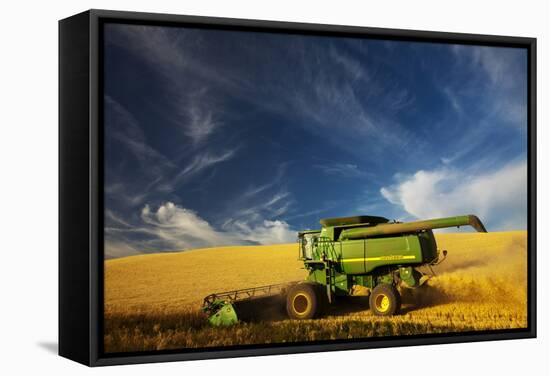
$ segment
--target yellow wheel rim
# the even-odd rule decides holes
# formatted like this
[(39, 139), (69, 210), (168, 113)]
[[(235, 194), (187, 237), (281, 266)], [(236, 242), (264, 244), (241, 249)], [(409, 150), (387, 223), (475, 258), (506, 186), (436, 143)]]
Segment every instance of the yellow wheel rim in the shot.
[(385, 312), (389, 309), (390, 305), (390, 300), (387, 295), (381, 294), (376, 297), (375, 301), (376, 309), (381, 312)]
[(298, 314), (302, 315), (306, 313), (308, 311), (310, 303), (309, 301), (309, 297), (304, 294), (298, 294), (294, 297), (293, 301), (293, 305), (294, 309)]

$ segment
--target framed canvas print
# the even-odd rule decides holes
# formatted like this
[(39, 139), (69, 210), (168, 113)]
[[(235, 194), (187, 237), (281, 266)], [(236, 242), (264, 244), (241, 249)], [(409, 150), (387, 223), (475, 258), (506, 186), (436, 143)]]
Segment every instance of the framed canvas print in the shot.
[(536, 39), (529, 38), (385, 29), (92, 10), (59, 22), (60, 146), (59, 354), (87, 365), (102, 365), (507, 339), (527, 338), (536, 336), (535, 151)]

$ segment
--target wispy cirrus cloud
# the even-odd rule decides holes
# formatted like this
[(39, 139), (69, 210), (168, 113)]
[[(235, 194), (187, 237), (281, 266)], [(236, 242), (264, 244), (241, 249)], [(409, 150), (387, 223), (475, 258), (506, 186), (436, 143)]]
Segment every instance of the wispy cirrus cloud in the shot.
[[(121, 153), (119, 157), (119, 164), (110, 164), (106, 176), (105, 191), (107, 195), (131, 206), (141, 205), (153, 192), (170, 193), (193, 177), (211, 168), (220, 163), (230, 160), (238, 152), (238, 146), (217, 152), (204, 148), (193, 150), (193, 155), (187, 154), (180, 156), (178, 160), (167, 157), (151, 145), (138, 121), (125, 107), (110, 96), (105, 96), (106, 122), (109, 126), (108, 140), (124, 147), (129, 153)], [(128, 164), (137, 163), (139, 172), (131, 177), (133, 181), (129, 184), (127, 173)], [(111, 145), (107, 142), (107, 155), (119, 152), (117, 146)]]
[(319, 215), (335, 208), (339, 206), (343, 206), (344, 200), (341, 201), (329, 201), (328, 203), (324, 203), (321, 207), (315, 209), (302, 211), (301, 212), (297, 212), (286, 217), (287, 220), (295, 220), (295, 219), (311, 217), (315, 218), (316, 223), (320, 217)]
[(255, 182), (247, 187), (241, 196), (242, 199), (248, 201), (255, 198), (260, 194), (270, 190), (275, 189), (283, 183), (283, 180), (289, 164), (288, 162), (284, 162), (277, 165), (276, 171), (271, 180), (267, 182), (259, 184)]
[(196, 175), (213, 166), (231, 159), (236, 154), (238, 147), (218, 153), (214, 153), (209, 151), (202, 152), (192, 157), (191, 161), (184, 166), (173, 178), (166, 178), (158, 185), (158, 189), (163, 192), (168, 192), (172, 191), (189, 179)]
[(442, 89), (442, 90), (444, 94), (450, 103), (452, 107), (457, 114), (462, 115), (464, 110), (463, 109), (461, 101), (458, 94), (450, 87), (445, 85)]
[(209, 136), (213, 135), (216, 130), (224, 123), (217, 117), (212, 104), (204, 98), (205, 96), (204, 92), (199, 94), (195, 94), (191, 100), (187, 104), (183, 104), (183, 117), (187, 119), (184, 126), (184, 133), (191, 139), (193, 144), (197, 145), (207, 140)]
[(366, 176), (368, 175), (368, 173), (360, 169), (357, 164), (349, 163), (328, 163), (324, 164), (316, 164), (312, 166), (317, 169), (318, 169), (327, 175), (332, 176), (337, 176), (351, 178), (356, 178)]
[[(519, 80), (515, 77), (510, 75), (511, 71), (516, 71), (517, 65), (522, 63), (518, 59), (518, 50), (513, 48), (501, 47), (471, 46), (457, 45), (452, 45), (452, 51), (461, 63), (466, 61), (473, 67), (481, 67), (489, 79), (491, 84), (499, 86), (503, 88), (511, 88), (515, 87), (519, 84), (525, 83), (524, 80)], [(526, 59), (526, 54), (523, 55)]]
[(293, 201), (289, 192), (285, 191), (277, 191), (271, 194), (264, 194), (253, 199), (249, 196), (244, 196), (229, 205), (227, 212), (227, 218), (223, 224), (224, 229), (235, 222), (243, 222), (243, 221), (256, 223), (264, 220), (264, 218), (277, 218), (288, 212)]
[(233, 222), (259, 223), (265, 220), (274, 220), (284, 215), (290, 211), (294, 201), (292, 194), (287, 190), (285, 175), (289, 164), (285, 162), (278, 165), (273, 176), (268, 181), (260, 182), (253, 180), (254, 184), (249, 185), (245, 188), (243, 187), (242, 193), (227, 202), (224, 209), (222, 210), (224, 219), (221, 223), (224, 229)]
[(204, 64), (196, 53), (190, 53), (189, 49), (200, 50), (201, 34), (191, 30), (184, 32), (162, 27), (135, 25), (126, 25), (122, 28), (117, 25), (109, 25), (115, 32), (116, 37), (109, 38), (110, 42), (133, 53), (146, 63), (164, 82), (165, 100), (158, 104), (160, 113), (186, 136), (190, 139), (192, 145), (197, 146), (206, 142), (224, 123), (220, 116), (223, 111), (220, 89), (236, 92), (244, 85), (243, 81), (236, 76), (229, 74), (221, 69)]
[[(375, 155), (379, 155), (389, 146), (398, 149), (405, 148), (414, 138), (418, 143), (422, 142), (400, 122), (396, 114), (414, 104), (414, 97), (408, 89), (396, 81), (382, 75), (372, 64), (368, 67), (358, 58), (348, 53), (331, 48), (328, 62), (319, 65), (320, 60), (326, 59), (326, 49), (311, 46), (301, 45), (304, 51), (297, 60), (299, 76), (289, 82), (290, 87), (283, 90), (292, 93), (288, 104), (297, 114), (305, 119), (304, 126), (317, 134), (328, 138), (330, 142), (352, 153), (358, 152), (359, 143), (366, 138), (372, 141), (370, 151)], [(372, 59), (372, 55), (363, 55), (362, 59)], [(339, 134), (339, 138), (330, 137), (335, 131)]]
[[(336, 48), (334, 42), (322, 47), (303, 36), (287, 37), (283, 44), (277, 36), (240, 35), (246, 42), (235, 44), (233, 39), (228, 41), (236, 56), (251, 56), (258, 62), (253, 69), (244, 64), (205, 64), (201, 59), (207, 56), (208, 50), (202, 47), (209, 33), (182, 29), (167, 30), (163, 28), (138, 25), (119, 29), (120, 36), (112, 42), (134, 52), (156, 70), (169, 84), (170, 98), (180, 110), (178, 118), (173, 119), (196, 144), (209, 138), (223, 123), (208, 109), (213, 106), (201, 107), (192, 98), (204, 97), (214, 104), (219, 102), (216, 97), (231, 98), (293, 120), (297, 117), (304, 120), (297, 124), (326, 138), (336, 146), (342, 147), (346, 143), (356, 143), (359, 138), (368, 137), (378, 141), (373, 143), (372, 153), (381, 153), (389, 144), (396, 148), (406, 147), (416, 135), (402, 125), (394, 114), (411, 106), (414, 102), (414, 96), (411, 91), (396, 80), (380, 75), (371, 63), (368, 68), (364, 61), (376, 59), (376, 54), (369, 54), (362, 40), (347, 41), (347, 49)], [(336, 127), (344, 140), (334, 140), (327, 131)], [(290, 64), (296, 69), (281, 71)]]
[(152, 166), (154, 172), (158, 172), (164, 168), (172, 168), (176, 166), (172, 161), (156, 149), (151, 147), (138, 121), (125, 107), (107, 94), (104, 98), (106, 109), (106, 121), (109, 125), (109, 136), (120, 143), (132, 154), (135, 159), (148, 167)]
[(464, 104), (469, 103), (469, 109), (481, 105), (486, 117), (506, 125), (510, 125), (525, 130), (527, 122), (527, 83), (526, 76), (520, 76), (521, 72), (526, 73), (527, 55), (526, 51), (512, 48), (452, 45), (452, 51), (456, 60), (454, 69), (462, 69), (466, 66), (470, 67), (470, 75), (466, 77), (461, 77), (459, 81), (453, 83), (454, 88), (450, 86), (445, 87), (446, 93), (454, 108), (463, 112)]
[(481, 154), (491, 144), (491, 155), (497, 164), (514, 156), (522, 150), (516, 146), (515, 150), (510, 150), (509, 138), (525, 139), (527, 127), (527, 105), (526, 70), (527, 56), (524, 50), (498, 47), (452, 45), (448, 49), (451, 62), (446, 70), (435, 73), (433, 79), (435, 83), (443, 83), (438, 88), (442, 97), (447, 103), (448, 110), (439, 121), (439, 129), (446, 131), (452, 139), (447, 148), (442, 151), (438, 159), (447, 165), (470, 165), (475, 162), (471, 156)]
[(357, 59), (347, 54), (337, 50), (333, 45), (330, 49), (329, 55), (334, 61), (336, 63), (340, 65), (353, 81), (362, 80), (368, 82), (370, 78), (370, 73), (365, 69), (363, 64)]
[[(107, 134), (105, 146), (107, 159), (112, 158), (117, 155), (118, 164), (107, 164), (104, 189), (107, 199), (111, 199), (127, 206), (137, 206), (144, 202), (149, 192), (149, 187), (157, 182), (163, 174), (176, 168), (176, 164), (172, 162), (169, 158), (155, 148), (151, 146), (139, 122), (125, 107), (113, 98), (107, 95), (104, 97), (105, 109), (105, 122), (109, 127)], [(140, 174), (129, 177), (126, 172), (129, 166), (140, 170)]]
[(215, 69), (211, 66), (204, 63), (197, 54), (188, 54), (190, 48), (197, 52), (203, 50), (201, 45), (204, 33), (198, 30), (169, 28), (156, 26), (134, 25), (113, 25), (108, 25), (111, 36), (109, 42), (136, 54), (158, 72), (163, 75), (166, 80), (174, 84), (178, 84), (178, 75), (188, 77), (192, 75), (201, 79), (201, 82), (211, 82), (230, 87), (241, 86), (245, 81), (233, 75), (227, 75), (223, 70)]

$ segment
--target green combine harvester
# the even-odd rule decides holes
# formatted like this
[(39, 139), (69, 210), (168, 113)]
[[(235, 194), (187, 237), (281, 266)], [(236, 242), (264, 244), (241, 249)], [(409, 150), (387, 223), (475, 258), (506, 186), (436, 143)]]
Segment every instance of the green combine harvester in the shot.
[(209, 316), (209, 322), (216, 326), (231, 325), (239, 321), (235, 307), (238, 302), (251, 302), (262, 297), (278, 297), (285, 301), (287, 314), (292, 319), (311, 319), (320, 315), (327, 306), (335, 302), (338, 297), (357, 295), (355, 291), (362, 290), (368, 294), (371, 312), (379, 316), (390, 316), (399, 313), (401, 302), (400, 288), (419, 288), (432, 276), (419, 271), (418, 267), (436, 265), (446, 257), (447, 251), (438, 251), (433, 229), (456, 227), (469, 225), (479, 232), (487, 232), (484, 226), (476, 215), (465, 215), (444, 218), (402, 223), (375, 216), (362, 216), (321, 219), (321, 230), (306, 230), (298, 233), (299, 257), (309, 274), (305, 281), (265, 286), (212, 294), (204, 299), (203, 309)]

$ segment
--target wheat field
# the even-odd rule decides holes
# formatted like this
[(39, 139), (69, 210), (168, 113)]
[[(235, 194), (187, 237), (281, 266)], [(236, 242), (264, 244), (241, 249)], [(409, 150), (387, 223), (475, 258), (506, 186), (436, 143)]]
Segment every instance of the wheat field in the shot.
[(299, 260), (297, 244), (261, 246), (224, 247), (169, 253), (139, 255), (105, 261), (104, 272), (105, 321), (104, 346), (106, 352), (121, 352), (307, 341), (485, 330), (523, 328), (527, 327), (527, 233), (523, 231), (490, 233), (445, 233), (436, 235), (439, 250), (448, 250), (447, 260), (432, 269), (436, 272), (425, 288), (403, 291), (402, 314), (388, 318), (374, 317), (368, 309), (368, 298), (358, 297), (343, 299), (329, 309), (323, 317), (313, 320), (295, 321), (286, 318), (278, 302), (271, 304), (268, 316), (265, 304), (255, 305), (259, 310), (257, 319), (225, 328), (210, 327), (200, 309), (203, 298), (210, 293), (277, 283), (303, 280), (307, 274)]

